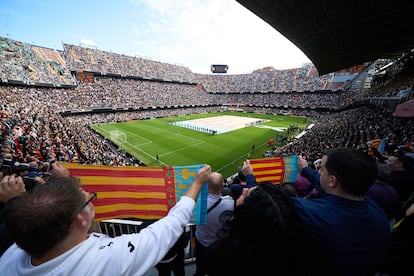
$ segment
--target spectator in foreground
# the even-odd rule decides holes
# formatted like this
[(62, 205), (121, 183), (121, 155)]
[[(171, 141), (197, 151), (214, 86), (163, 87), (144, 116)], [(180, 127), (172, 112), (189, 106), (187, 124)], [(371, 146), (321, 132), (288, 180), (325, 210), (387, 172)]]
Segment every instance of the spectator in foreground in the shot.
[(219, 173), (213, 172), (210, 177), (208, 184), (207, 211), (206, 224), (196, 226), (195, 239), (196, 276), (202, 276), (206, 275), (206, 268), (204, 264), (205, 259), (206, 249), (211, 243), (217, 240), (219, 234), (227, 220), (231, 219), (235, 203), (233, 199), (230, 195), (222, 196), (222, 192), (224, 185), (223, 176)]
[(257, 185), (256, 179), (253, 173), (253, 170), (248, 159), (244, 161), (243, 166), (239, 171), (236, 177), (238, 179), (239, 183), (233, 183), (230, 187), (233, 198), (236, 201), (241, 194), (243, 189), (245, 188), (249, 188), (253, 187)]
[(300, 155), (297, 158), (297, 164), (299, 171), (299, 175), (309, 181), (309, 185), (307, 185), (306, 189), (302, 191), (303, 196), (301, 197), (307, 197), (312, 198), (317, 197), (325, 192), (321, 186), (320, 183), (320, 163), (319, 165), (315, 165), (315, 168), (318, 167), (318, 170), (309, 167), (309, 163), (305, 158)]
[(307, 228), (305, 259), (306, 271), (307, 275), (316, 275), (320, 276), (327, 275), (368, 275), (371, 269), (387, 255), (391, 234), (388, 220), (384, 212), (373, 199), (365, 195), (376, 179), (377, 173), (377, 165), (373, 158), (360, 150), (344, 148), (335, 150), (323, 156), (320, 171), (320, 184), (324, 191), (319, 197), (306, 199), (297, 197), (292, 198), (295, 203), (299, 215)]
[(387, 160), (385, 160), (385, 164), (391, 167), (392, 173), (389, 179), (389, 184), (394, 187), (398, 194), (399, 205), (402, 206), (408, 199), (414, 191), (414, 173), (413, 166), (414, 160), (408, 156), (400, 153), (395, 155), (389, 156)]
[(305, 232), (304, 226), (297, 214), (290, 196), (286, 194), (280, 185), (275, 185), (270, 182), (263, 182), (252, 188), (244, 188), (236, 203), (233, 217), (221, 238), (214, 242), (207, 248), (206, 261), (207, 274), (211, 276), (225, 275), (303, 275), (303, 251)]
[(161, 261), (155, 266), (158, 272), (158, 276), (171, 276), (171, 272), (176, 276), (185, 276), (185, 249), (187, 246), (189, 241), (189, 237), (183, 228), (183, 233), (175, 243), (170, 249)]
[[(206, 165), (197, 172), (193, 182), (185, 193), (165, 217), (152, 224), (137, 234), (126, 234), (112, 238), (99, 233), (88, 233), (95, 214), (95, 210), (92, 202), (96, 197), (96, 193), (88, 193), (82, 189), (77, 178), (69, 176), (64, 177), (52, 176), (47, 184), (35, 187), (32, 192), (23, 194), (13, 203), (5, 221), (7, 229), (15, 242), (3, 255), (0, 259), (0, 270), (5, 275), (21, 275), (25, 274), (36, 275), (56, 274), (63, 275), (142, 275), (159, 262), (182, 234), (182, 229), (189, 221), (198, 195), (203, 185), (209, 178), (211, 171), (210, 165)], [(56, 164), (54, 164), (54, 172), (56, 172)]]
[(398, 194), (396, 190), (392, 186), (388, 184), (389, 178), (392, 172), (390, 167), (385, 164), (381, 163), (377, 163), (378, 171), (377, 178), (375, 182), (370, 188), (367, 193), (367, 195), (372, 197), (377, 204), (382, 208), (387, 216), (388, 220), (390, 221), (394, 219), (399, 215), (400, 207), (398, 199)]
[(393, 275), (391, 276), (408, 275), (412, 270), (412, 261), (414, 258), (414, 253), (413, 249), (414, 247), (414, 198), (410, 198), (404, 207), (403, 214), (392, 227), (392, 241), (388, 256), (373, 270), (373, 275), (378, 276), (386, 276)]
[[(16, 198), (18, 197), (26, 191), (24, 182), (21, 176), (16, 176), (15, 174), (7, 175), (3, 175), (0, 173), (1, 178), (0, 185), (0, 213), (3, 214), (8, 205)], [(3, 215), (0, 218), (0, 256), (13, 244), (13, 240), (7, 231), (3, 219)]]

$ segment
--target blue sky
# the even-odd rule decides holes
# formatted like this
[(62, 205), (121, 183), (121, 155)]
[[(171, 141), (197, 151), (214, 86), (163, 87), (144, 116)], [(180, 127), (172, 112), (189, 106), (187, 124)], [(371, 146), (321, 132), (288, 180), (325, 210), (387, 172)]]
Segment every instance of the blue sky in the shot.
[(92, 45), (101, 50), (133, 56), (139, 56), (159, 61), (186, 66), (196, 73), (211, 73), (210, 64), (229, 64), (228, 74), (249, 73), (256, 69), (271, 66), (277, 69), (286, 69), (299, 67), (310, 60), (295, 46), (269, 25), (234, 0), (32, 0), (0, 0), (0, 35), (40, 46), (62, 50), (62, 42), (77, 45)]

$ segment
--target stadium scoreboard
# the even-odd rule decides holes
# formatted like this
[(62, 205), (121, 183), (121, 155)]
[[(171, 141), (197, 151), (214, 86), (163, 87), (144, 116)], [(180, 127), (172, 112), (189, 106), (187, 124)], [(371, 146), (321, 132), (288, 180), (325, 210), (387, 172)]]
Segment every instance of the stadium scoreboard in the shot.
[(218, 64), (212, 64), (211, 67), (211, 72), (214, 73), (227, 73), (228, 67), (228, 65)]

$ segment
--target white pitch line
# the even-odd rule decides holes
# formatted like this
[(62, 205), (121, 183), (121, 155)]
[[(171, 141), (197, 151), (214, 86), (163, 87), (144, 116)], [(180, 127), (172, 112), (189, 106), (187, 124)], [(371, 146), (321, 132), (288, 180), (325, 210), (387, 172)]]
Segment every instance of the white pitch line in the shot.
[[(191, 140), (199, 142), (203, 142), (204, 141), (195, 138), (183, 135), (178, 131), (174, 130), (175, 131), (169, 130), (167, 130), (151, 126), (147, 125), (140, 125), (140, 127), (144, 126), (145, 127), (156, 129), (162, 132), (168, 133), (169, 135), (182, 136), (186, 138), (187, 140)], [(138, 129), (140, 129), (137, 127), (133, 127)]]
[(127, 144), (135, 149), (140, 152), (144, 154), (150, 158), (157, 161), (158, 162), (166, 166), (167, 166), (169, 165), (161, 161), (156, 159), (157, 158), (153, 156), (142, 150), (134, 145), (131, 144), (127, 142), (123, 144)]
[(288, 129), (285, 127), (274, 127), (263, 125), (256, 125), (257, 128), (265, 128), (272, 129), (279, 132), (283, 132), (284, 131)]
[(130, 131), (126, 131), (126, 133), (128, 133), (134, 135), (134, 136), (142, 138), (144, 141), (144, 138), (147, 142), (136, 144), (137, 146), (141, 146), (149, 144), (150, 144), (154, 143), (150, 140), (140, 135)]
[(201, 144), (206, 143), (203, 141), (200, 142), (186, 147), (184, 147), (174, 151), (168, 152), (169, 153), (158, 155), (161, 156), (165, 156), (173, 154), (186, 149), (189, 148), (200, 145)]
[[(242, 160), (244, 162), (246, 159), (247, 161), (247, 155), (251, 152), (249, 151), (245, 154), (244, 154), (237, 158), (233, 160), (233, 161), (222, 167), (217, 170), (219, 172), (223, 170), (224, 168), (228, 167), (236, 162), (239, 162), (237, 161)], [(263, 144), (258, 146), (258, 149), (263, 147), (263, 146), (267, 144), (267, 143), (268, 142), (264, 143)], [(243, 164), (241, 162), (240, 166), (241, 168)]]
[[(138, 146), (148, 144), (152, 143), (153, 142), (143, 137), (130, 131), (125, 131), (128, 133), (132, 133), (133, 135), (141, 137), (150, 142), (147, 143), (139, 144), (137, 146), (132, 144), (128, 142), (123, 143), (127, 144), (138, 151), (152, 159), (166, 166), (168, 166), (168, 164), (156, 159), (156, 157), (151, 155), (137, 147)], [(185, 149), (188, 148), (200, 145), (201, 144), (205, 143), (205, 142), (198, 139), (195, 139), (190, 137), (191, 139), (191, 140), (200, 141), (197, 143), (180, 149), (176, 151), (174, 151), (164, 154), (159, 155), (160, 157), (170, 155)], [(176, 132), (166, 130), (162, 130), (173, 135), (181, 136), (181, 134)], [(155, 127), (144, 125), (147, 127), (154, 128), (159, 130), (160, 129)], [(189, 138), (188, 135), (184, 137)]]
[[(169, 165), (161, 161), (156, 159), (157, 158), (153, 156), (144, 151), (137, 147), (138, 146), (152, 143), (153, 142), (149, 140), (144, 137), (141, 136), (130, 131), (126, 131), (127, 133), (131, 133), (136, 136), (138, 136), (145, 139), (146, 140), (150, 142), (143, 143), (136, 145), (134, 145), (128, 142), (128, 141), (122, 143), (125, 144), (126, 144), (140, 152), (145, 155), (154, 160), (155, 160), (160, 163), (166, 166), (168, 166)], [(100, 128), (100, 129), (109, 134), (110, 133), (106, 130), (102, 128)]]

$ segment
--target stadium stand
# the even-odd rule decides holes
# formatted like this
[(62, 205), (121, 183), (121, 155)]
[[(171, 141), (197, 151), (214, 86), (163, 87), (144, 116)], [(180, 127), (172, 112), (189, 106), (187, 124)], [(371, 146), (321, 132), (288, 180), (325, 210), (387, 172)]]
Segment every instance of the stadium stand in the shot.
[(364, 2), (351, 0), (335, 1), (328, 2), (324, 1), (310, 1), (306, 2), (298, 0), (286, 1), (260, 0), (236, 0), (242, 5), (261, 18), (291, 41), (306, 54), (317, 68), (320, 75), (326, 74), (376, 60), (380, 58), (397, 58), (403, 53), (409, 53), (414, 47), (414, 32), (411, 11), (405, 8), (408, 3), (404, 0), (397, 0), (392, 2), (381, 0), (375, 2)]
[[(225, 75), (194, 74), (187, 68), (83, 47), (65, 44), (63, 52), (0, 37), (0, 56), (3, 61), (0, 67), (0, 92), (2, 103), (0, 108), (1, 142), (0, 158), (3, 164), (11, 159), (17, 163), (27, 163), (33, 159), (47, 163), (56, 160), (75, 163), (117, 166), (146, 165), (141, 161), (116, 147), (113, 143), (94, 131), (90, 126), (97, 123), (122, 122), (131, 120), (214, 112), (228, 110), (247, 112), (305, 116), (312, 119), (313, 127), (301, 132), (300, 137), (288, 137), (276, 143), (272, 148), (266, 152), (266, 156), (283, 156), (303, 154), (312, 162), (320, 158), (325, 150), (336, 147), (348, 147), (366, 149), (368, 142), (378, 138), (387, 139), (389, 152), (412, 144), (414, 140), (414, 121), (412, 116), (408, 118), (393, 116), (397, 106), (413, 99), (414, 69), (412, 56), (394, 60), (386, 69), (381, 70), (388, 62), (375, 62), (320, 76), (313, 65), (307, 64), (300, 68), (277, 70), (270, 68), (259, 69), (249, 74)], [(364, 87), (367, 78), (371, 80), (369, 89)], [(187, 261), (193, 261), (191, 249)], [(377, 77), (380, 70), (381, 78)]]
[[(309, 35), (298, 30), (297, 42), (312, 53), (311, 58), (317, 66), (306, 64), (299, 68), (279, 70), (269, 67), (256, 70), (249, 74), (224, 75), (196, 74), (186, 67), (104, 51), (94, 48), (63, 44), (63, 51), (33, 45), (0, 36), (0, 95), (2, 99), (0, 109), (0, 159), (3, 165), (10, 161), (27, 164), (32, 160), (43, 162), (59, 161), (86, 164), (119, 166), (144, 165), (141, 161), (120, 150), (108, 140), (93, 131), (90, 125), (95, 123), (122, 122), (130, 120), (213, 112), (224, 110), (304, 116), (311, 118), (313, 127), (302, 131), (300, 137), (290, 137), (276, 142), (271, 151), (267, 151), (268, 156), (283, 156), (302, 154), (311, 162), (320, 159), (325, 150), (337, 147), (348, 147), (366, 150), (370, 141), (377, 139), (387, 139), (387, 152), (404, 149), (412, 152), (414, 139), (414, 116), (400, 117), (395, 112), (400, 105), (413, 103), (414, 65), (412, 53), (404, 51), (412, 44), (412, 40), (394, 38), (399, 41), (404, 41), (405, 45), (395, 44), (390, 57), (378, 59), (382, 52), (391, 49), (371, 42), (373, 37), (380, 37), (384, 40), (398, 29), (401, 34), (410, 34), (413, 30), (407, 22), (412, 18), (399, 14), (400, 21), (386, 28), (386, 34), (376, 32), (366, 36), (361, 40), (338, 31), (351, 31), (361, 20), (353, 17), (354, 24), (346, 30), (326, 27), (326, 32), (310, 28), (301, 28), (307, 31), (312, 30), (313, 40), (309, 40)], [(302, 16), (286, 12), (282, 7), (271, 9), (288, 15), (286, 26), (296, 25), (305, 26), (321, 23), (330, 12), (322, 15), (315, 3), (311, 1), (314, 7), (303, 9)], [(369, 13), (375, 15), (373, 22), (380, 22), (385, 1), (377, 1), (374, 8), (347, 2), (347, 6), (362, 8), (370, 8)], [(268, 11), (270, 0), (257, 1), (238, 1), (257, 13), (263, 15), (259, 5)], [(342, 47), (340, 53), (343, 57), (338, 61), (326, 47), (334, 48), (328, 42), (338, 37), (337, 44)], [(265, 18), (272, 26), (287, 33), (287, 27), (278, 25), (273, 19), (279, 17), (273, 14)], [(346, 22), (349, 14), (344, 12), (342, 18), (338, 14), (335, 22)], [(362, 59), (356, 52), (355, 48), (368, 55)], [(292, 24), (292, 20), (304, 20), (302, 24)], [(297, 1), (282, 6), (287, 9)], [(366, 29), (378, 29), (370, 26), (366, 21)], [(332, 35), (331, 31), (337, 31), (341, 36)], [(393, 3), (396, 9), (403, 4)], [(354, 45), (350, 46), (345, 40), (350, 40)], [(362, 10), (359, 15), (366, 16)], [(407, 109), (414, 109), (412, 104)]]
[[(371, 89), (365, 89), (357, 86), (355, 81), (362, 76), (374, 75), (386, 62), (369, 64), (320, 76), (315, 75), (315, 67), (309, 63), (300, 68), (277, 70), (270, 67), (257, 70), (249, 74), (224, 75), (194, 74), (186, 67), (156, 62), (137, 57), (132, 57), (79, 46), (65, 44), (62, 52), (1, 37), (0, 53), (6, 61), (0, 68), (1, 78), (0, 92), (4, 101), (2, 107), (2, 151), (11, 151), (22, 162), (27, 155), (34, 155), (42, 162), (52, 158), (69, 162), (118, 165), (128, 165), (133, 158), (124, 152), (118, 152), (111, 142), (96, 134), (88, 125), (98, 123), (209, 112), (235, 108), (248, 112), (303, 115), (316, 118), (314, 122), (323, 121), (328, 113), (331, 119), (339, 112), (359, 112), (349, 108), (364, 105), (363, 109), (373, 109), (388, 115), (388, 120), (399, 121), (391, 115), (397, 105), (407, 101), (413, 97), (412, 91), (401, 97), (397, 92), (413, 87), (412, 56), (397, 60), (387, 68), (388, 79), (379, 83), (378, 78)], [(374, 138), (372, 134), (363, 134), (360, 140), (343, 145), (356, 147)], [(398, 143), (410, 142), (414, 139), (408, 132)], [(18, 136), (13, 131), (15, 127), (23, 127), (25, 134)], [(288, 154), (295, 154), (296, 152), (290, 149)]]

